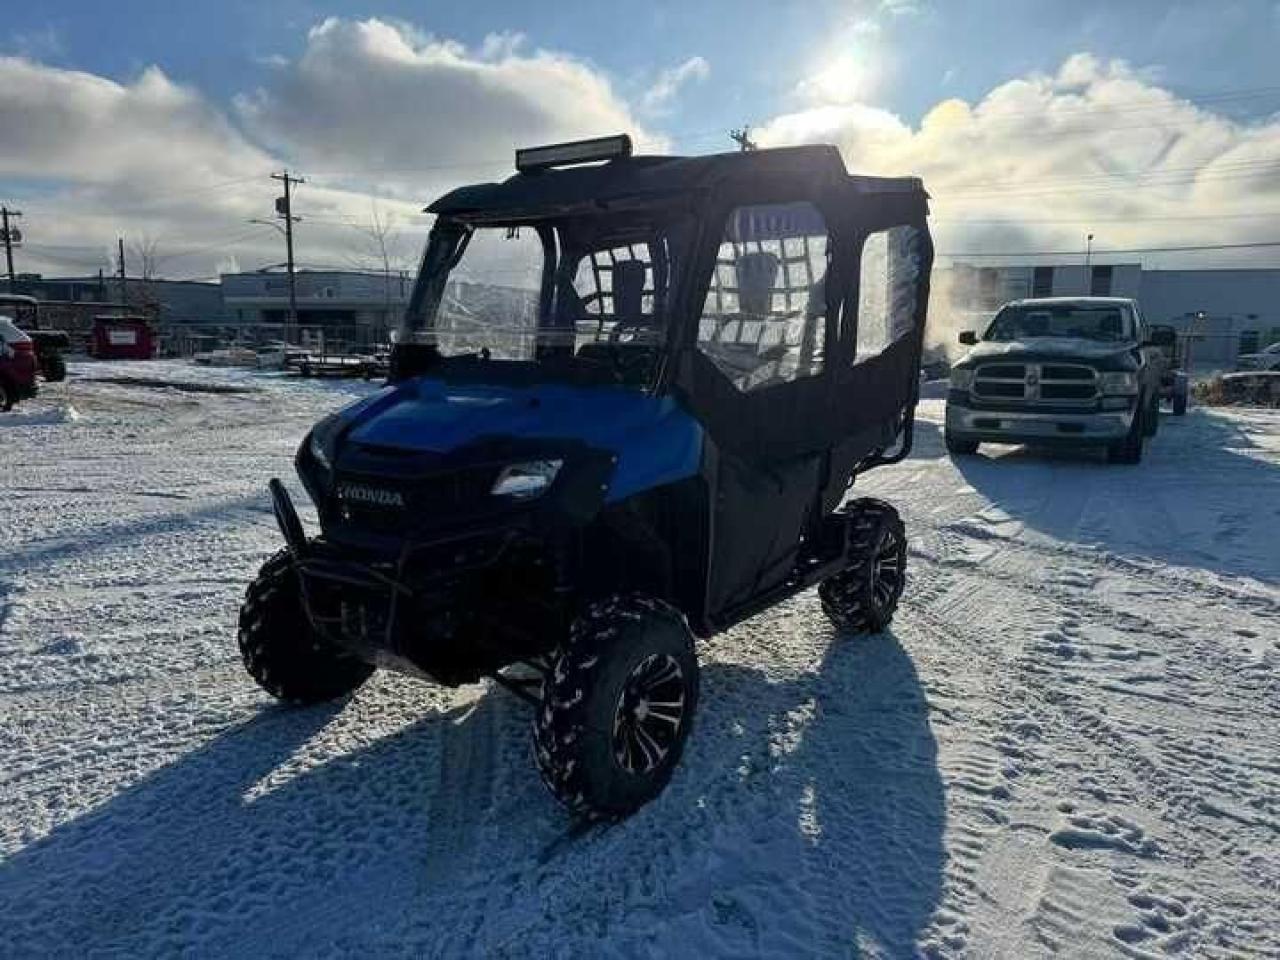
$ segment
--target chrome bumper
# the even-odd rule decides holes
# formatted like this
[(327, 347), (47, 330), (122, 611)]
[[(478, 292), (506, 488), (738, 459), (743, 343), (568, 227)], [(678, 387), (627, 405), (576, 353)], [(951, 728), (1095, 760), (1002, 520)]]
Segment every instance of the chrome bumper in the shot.
[(1134, 415), (1133, 409), (1082, 413), (1051, 413), (1030, 411), (978, 410), (948, 404), (946, 411), (946, 432), (957, 439), (1017, 443), (1049, 442), (1078, 443), (1094, 442), (1105, 443), (1125, 438), (1132, 426)]

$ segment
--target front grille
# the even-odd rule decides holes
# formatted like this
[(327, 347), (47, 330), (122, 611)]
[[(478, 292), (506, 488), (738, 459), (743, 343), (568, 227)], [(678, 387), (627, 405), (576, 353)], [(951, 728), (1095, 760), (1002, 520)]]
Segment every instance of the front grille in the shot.
[(1095, 403), (1099, 395), (1097, 370), (1087, 365), (1067, 363), (1012, 363), (999, 362), (982, 365), (976, 369), (972, 389), (973, 394), (978, 400), (1013, 401), (1030, 406), (1049, 404), (1072, 406), (1089, 406)]
[(497, 467), (486, 466), (459, 470), (424, 477), (389, 480), (383, 477), (348, 474), (338, 477), (337, 489), (347, 485), (366, 487), (391, 495), (398, 494), (404, 505), (399, 505), (394, 496), (385, 496), (380, 503), (337, 497), (334, 505), (340, 520), (358, 525), (372, 532), (387, 534), (403, 534), (426, 523), (459, 519), (483, 510), (490, 501), (490, 493), (497, 474)]

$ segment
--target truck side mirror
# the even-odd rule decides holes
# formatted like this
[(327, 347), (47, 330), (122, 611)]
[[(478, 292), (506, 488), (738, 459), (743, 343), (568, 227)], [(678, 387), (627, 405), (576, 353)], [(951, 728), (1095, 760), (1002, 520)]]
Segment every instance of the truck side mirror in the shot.
[(976, 345), (978, 341), (976, 333), (971, 330), (967, 330), (960, 333), (958, 339), (959, 343), (963, 345), (970, 346)]
[(1149, 333), (1146, 345), (1163, 348), (1176, 346), (1176, 331), (1171, 327), (1161, 326), (1152, 328)]

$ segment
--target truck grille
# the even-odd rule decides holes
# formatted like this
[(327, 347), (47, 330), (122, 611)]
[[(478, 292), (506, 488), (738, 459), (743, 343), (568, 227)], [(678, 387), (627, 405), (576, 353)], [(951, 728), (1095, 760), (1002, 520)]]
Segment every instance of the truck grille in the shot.
[(1087, 406), (1093, 404), (1098, 396), (1097, 372), (1092, 367), (1080, 364), (1060, 363), (1000, 363), (983, 364), (976, 369), (972, 390), (975, 397), (981, 400), (1022, 402), (1029, 405), (1042, 404)]

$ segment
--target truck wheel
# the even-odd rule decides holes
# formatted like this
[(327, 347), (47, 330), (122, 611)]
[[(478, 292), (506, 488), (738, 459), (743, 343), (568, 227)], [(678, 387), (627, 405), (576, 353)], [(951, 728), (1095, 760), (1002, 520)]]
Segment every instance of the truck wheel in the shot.
[(1188, 403), (1188, 397), (1187, 393), (1184, 389), (1183, 391), (1174, 393), (1172, 404), (1172, 413), (1176, 416), (1182, 416), (1186, 414)]
[(1144, 422), (1146, 418), (1146, 405), (1140, 402), (1136, 409), (1132, 425), (1128, 433), (1124, 439), (1108, 446), (1107, 451), (1108, 461), (1112, 463), (1127, 464), (1136, 464), (1141, 461), (1146, 433), (1146, 428)]
[(571, 627), (569, 638), (553, 658), (551, 678), (544, 684), (543, 699), (533, 725), (534, 753), (544, 784), (571, 812), (595, 818), (618, 818), (631, 813), (658, 795), (670, 780), (689, 734), (699, 696), (699, 669), (691, 635), (680, 612), (661, 601), (640, 595), (614, 597), (590, 605)]
[(67, 371), (65, 358), (59, 353), (55, 353), (43, 358), (40, 371), (47, 382), (60, 382), (66, 379)]
[(959, 439), (948, 432), (944, 432), (944, 439), (945, 447), (950, 455), (972, 455), (976, 453), (979, 447), (979, 442), (975, 440), (971, 440)]
[(0, 380), (0, 412), (7, 412), (11, 410), (14, 404), (14, 398), (4, 382)]
[(906, 555), (905, 527), (896, 510), (890, 505), (879, 500), (861, 499), (847, 504), (842, 512), (848, 538), (848, 563), (844, 570), (821, 583), (818, 592), (824, 612), (839, 630), (856, 634), (879, 632), (890, 623), (905, 585)]
[(295, 704), (311, 704), (331, 700), (354, 691), (373, 673), (372, 666), (337, 648), (314, 630), (303, 608), (300, 584), (291, 554), (284, 549), (269, 559), (249, 587), (239, 615), (239, 647), (247, 671), (262, 688), (278, 699)]
[(1148, 406), (1144, 426), (1144, 435), (1149, 438), (1156, 436), (1159, 428), (1160, 408), (1160, 397), (1158, 393), (1154, 393)]

